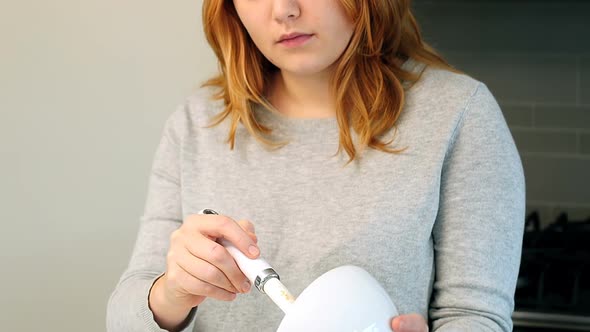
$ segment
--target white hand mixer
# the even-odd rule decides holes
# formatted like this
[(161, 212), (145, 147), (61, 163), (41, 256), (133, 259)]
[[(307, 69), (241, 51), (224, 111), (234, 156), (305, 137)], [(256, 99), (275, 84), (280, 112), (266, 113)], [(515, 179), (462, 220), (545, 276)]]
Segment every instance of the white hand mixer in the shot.
[[(365, 270), (356, 266), (346, 265), (335, 268), (325, 273), (312, 282), (296, 299), (282, 283), (276, 271), (263, 258), (251, 259), (246, 256), (230, 242), (220, 238), (219, 243), (223, 245), (232, 256), (243, 273), (258, 290), (268, 296), (285, 314), (277, 332), (292, 332), (311, 331), (334, 332), (391, 332), (391, 319), (399, 314), (388, 294), (374, 278)], [(198, 213), (205, 214), (219, 214), (213, 210), (205, 209)]]

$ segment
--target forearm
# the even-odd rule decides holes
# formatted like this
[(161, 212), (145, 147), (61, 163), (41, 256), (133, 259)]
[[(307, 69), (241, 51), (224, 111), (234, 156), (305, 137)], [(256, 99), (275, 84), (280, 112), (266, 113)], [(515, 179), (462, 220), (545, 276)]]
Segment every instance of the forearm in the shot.
[(495, 324), (486, 323), (484, 318), (477, 317), (471, 316), (472, 317), (460, 318), (456, 318), (450, 319), (446, 322), (438, 322), (443, 324), (432, 330), (432, 332), (448, 332), (469, 331), (492, 332), (498, 331), (497, 325)]

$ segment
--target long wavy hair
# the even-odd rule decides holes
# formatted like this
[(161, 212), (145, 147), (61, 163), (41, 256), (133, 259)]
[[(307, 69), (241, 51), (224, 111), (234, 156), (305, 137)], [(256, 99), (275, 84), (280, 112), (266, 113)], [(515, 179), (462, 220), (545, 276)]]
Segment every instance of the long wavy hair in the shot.
[[(411, 10), (411, 0), (340, 0), (342, 6), (354, 23), (354, 30), (349, 44), (337, 61), (331, 81), (332, 93), (336, 103), (336, 116), (339, 128), (339, 147), (336, 155), (344, 149), (349, 157), (348, 164), (355, 159), (361, 151), (367, 147), (390, 153), (400, 153), (408, 147), (396, 150), (389, 147), (395, 137), (385, 143), (380, 138), (394, 127), (404, 107), (404, 92), (419, 80), (426, 65), (458, 72), (429, 45), (422, 40), (421, 31)], [(210, 127), (217, 125), (229, 117), (231, 122), (227, 139), (230, 149), (234, 148), (237, 128), (240, 123), (259, 141), (271, 147), (279, 147), (288, 143), (269, 140), (272, 129), (261, 124), (254, 115), (254, 105), (259, 104), (273, 111), (263, 94), (269, 85), (271, 74), (279, 70), (258, 50), (239, 19), (232, 0), (204, 0), (202, 16), (205, 35), (219, 62), (220, 74), (202, 84), (219, 88), (212, 98), (224, 101), (225, 109), (215, 117)], [(425, 65), (419, 73), (402, 69), (398, 62), (411, 58)], [(356, 147), (353, 141), (351, 127), (358, 136)]]

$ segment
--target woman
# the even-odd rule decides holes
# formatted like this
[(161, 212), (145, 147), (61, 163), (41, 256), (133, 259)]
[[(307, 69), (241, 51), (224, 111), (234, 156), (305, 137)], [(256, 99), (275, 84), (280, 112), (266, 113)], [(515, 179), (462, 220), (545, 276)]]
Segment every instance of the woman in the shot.
[[(522, 164), (498, 104), (484, 84), (451, 68), (421, 37), (407, 0), (204, 0), (203, 21), (208, 40), (219, 60), (221, 73), (183, 103), (167, 120), (153, 163), (146, 206), (131, 262), (109, 300), (107, 324), (110, 331), (275, 331), (284, 314), (262, 294), (247, 294), (251, 287), (226, 250), (214, 241), (223, 236), (252, 258), (262, 255), (272, 264), (295, 295), (326, 270), (349, 263), (365, 268), (384, 286), (401, 314), (390, 321), (394, 331), (512, 331), (511, 315), (522, 240), (525, 197)], [(196, 214), (205, 207), (221, 211), (221, 216)]]

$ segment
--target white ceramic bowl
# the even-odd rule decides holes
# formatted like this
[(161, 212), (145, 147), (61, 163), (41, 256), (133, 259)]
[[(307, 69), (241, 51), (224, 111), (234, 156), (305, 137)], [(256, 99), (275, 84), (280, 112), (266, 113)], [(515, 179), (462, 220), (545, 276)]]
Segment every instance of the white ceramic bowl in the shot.
[(391, 332), (391, 319), (398, 314), (397, 310), (386, 291), (381, 286), (368, 272), (358, 266), (344, 265), (326, 272), (314, 281), (299, 295), (289, 311), (285, 316), (276, 332), (311, 332), (315, 331), (328, 332)]

